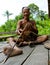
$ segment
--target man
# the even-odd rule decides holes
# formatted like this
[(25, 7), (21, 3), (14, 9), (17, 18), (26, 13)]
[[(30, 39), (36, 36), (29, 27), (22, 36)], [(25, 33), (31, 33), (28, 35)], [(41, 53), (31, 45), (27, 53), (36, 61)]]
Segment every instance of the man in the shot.
[[(8, 48), (9, 47), (5, 47), (4, 50), (4, 54), (8, 54), (8, 50), (9, 52), (11, 48), (15, 43), (19, 46), (25, 45), (29, 45), (36, 44), (43, 42), (48, 39), (48, 36), (46, 35), (38, 36), (38, 32), (35, 21), (34, 20), (30, 20), (29, 17), (30, 13), (30, 9), (27, 7), (23, 7), (22, 10), (23, 15), (23, 19), (19, 21), (18, 22), (17, 29), (16, 30), (16, 34), (19, 34), (20, 36), (18, 40), (14, 38), (9, 38), (8, 40), (11, 47)], [(22, 50), (20, 49), (16, 46), (15, 46), (11, 55), (11, 56), (16, 55), (22, 53)], [(5, 49), (6, 49), (6, 50), (5, 51)]]

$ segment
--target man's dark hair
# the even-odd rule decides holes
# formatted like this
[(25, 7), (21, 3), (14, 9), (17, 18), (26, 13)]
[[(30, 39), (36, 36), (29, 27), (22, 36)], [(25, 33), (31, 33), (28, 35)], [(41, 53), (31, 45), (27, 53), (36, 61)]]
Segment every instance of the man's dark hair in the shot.
[(22, 9), (22, 13), (24, 8), (25, 10), (25, 8), (29, 10), (31, 9), (28, 7), (23, 7)]

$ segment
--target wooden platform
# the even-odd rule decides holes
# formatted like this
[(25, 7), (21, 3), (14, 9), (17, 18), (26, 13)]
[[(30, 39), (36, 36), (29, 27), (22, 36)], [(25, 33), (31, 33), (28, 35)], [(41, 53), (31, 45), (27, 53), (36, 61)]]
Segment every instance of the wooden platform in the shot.
[[(1, 65), (47, 65), (48, 63), (48, 54), (47, 49), (45, 49), (43, 44), (39, 45), (35, 45), (37, 46), (30, 48), (29, 46), (21, 47), (22, 50), (23, 48), (23, 54), (21, 55), (16, 56), (9, 58), (5, 64), (1, 63), (0, 64)], [(0, 51), (1, 51), (3, 47), (8, 45), (7, 42), (0, 42)], [(2, 53), (0, 53), (0, 63), (6, 56)], [(50, 39), (45, 42), (43, 43), (50, 43)]]

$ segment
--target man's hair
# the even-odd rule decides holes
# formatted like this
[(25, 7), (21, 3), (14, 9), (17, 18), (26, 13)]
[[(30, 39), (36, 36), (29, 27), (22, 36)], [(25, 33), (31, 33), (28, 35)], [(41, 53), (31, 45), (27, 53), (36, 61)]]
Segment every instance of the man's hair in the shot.
[(28, 7), (23, 7), (22, 10), (23, 13), (23, 9), (26, 9), (30, 10), (30, 8)]

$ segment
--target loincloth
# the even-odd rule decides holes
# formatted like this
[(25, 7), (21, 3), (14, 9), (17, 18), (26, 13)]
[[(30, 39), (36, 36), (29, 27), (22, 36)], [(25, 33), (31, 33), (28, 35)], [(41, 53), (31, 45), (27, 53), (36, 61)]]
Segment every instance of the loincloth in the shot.
[(22, 34), (21, 38), (25, 41), (31, 41), (36, 40), (37, 36), (35, 34), (34, 35), (32, 31), (26, 31)]

